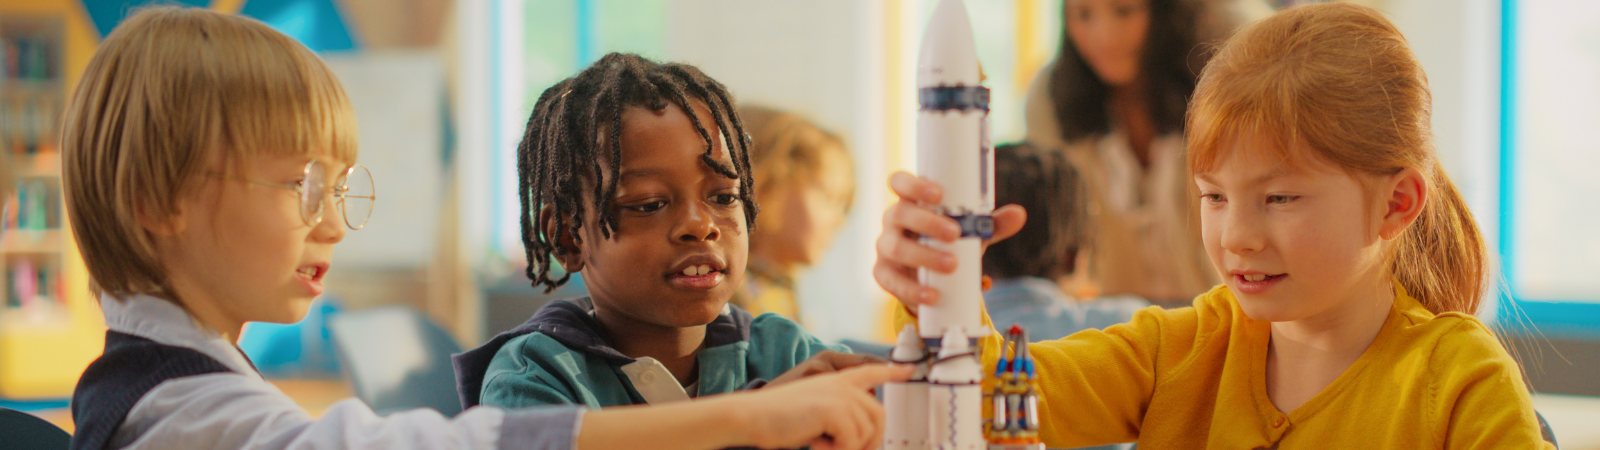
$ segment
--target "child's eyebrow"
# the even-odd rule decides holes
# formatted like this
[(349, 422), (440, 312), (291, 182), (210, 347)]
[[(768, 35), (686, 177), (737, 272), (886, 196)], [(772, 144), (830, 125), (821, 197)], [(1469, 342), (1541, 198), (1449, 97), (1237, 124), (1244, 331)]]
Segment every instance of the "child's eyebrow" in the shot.
[[(1266, 173), (1252, 178), (1245, 183), (1244, 186), (1256, 186), (1265, 184), (1276, 179), (1292, 175), (1294, 171), (1288, 169), (1283, 167), (1277, 167)], [(1194, 174), (1194, 177), (1209, 184), (1220, 185), (1216, 180), (1206, 173)]]
[(643, 168), (625, 169), (620, 172), (618, 176), (619, 181), (624, 181), (631, 178), (648, 177), (661, 176), (665, 171), (664, 169), (652, 167)]

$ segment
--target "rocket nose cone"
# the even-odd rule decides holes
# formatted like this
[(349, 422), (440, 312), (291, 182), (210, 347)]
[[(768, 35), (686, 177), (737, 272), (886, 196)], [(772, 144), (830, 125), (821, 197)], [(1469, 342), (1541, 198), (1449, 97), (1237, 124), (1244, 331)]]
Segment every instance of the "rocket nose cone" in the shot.
[(941, 359), (967, 352), (969, 347), (967, 336), (958, 327), (952, 327), (945, 332), (941, 340), (941, 347), (938, 355)]
[(920, 359), (926, 354), (920, 337), (917, 333), (916, 329), (914, 325), (906, 325), (897, 338), (897, 344), (892, 350), (891, 354), (892, 358), (898, 361), (909, 361)]
[(918, 61), (918, 85), (923, 87), (960, 85), (975, 86), (980, 84), (979, 67), (971, 24), (962, 0), (942, 0), (937, 4), (923, 36)]

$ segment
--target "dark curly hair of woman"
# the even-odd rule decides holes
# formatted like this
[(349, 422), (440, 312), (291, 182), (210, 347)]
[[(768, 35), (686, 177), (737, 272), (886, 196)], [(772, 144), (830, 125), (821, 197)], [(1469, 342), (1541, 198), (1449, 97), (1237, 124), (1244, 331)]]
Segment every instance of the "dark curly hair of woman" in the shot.
[[(1142, 91), (1157, 134), (1182, 132), (1188, 102), (1195, 88), (1199, 71), (1211, 55), (1213, 49), (1199, 44), (1196, 27), (1196, 9), (1186, 0), (1149, 0), (1150, 21), (1139, 64), (1140, 77), (1137, 82), (1144, 83)], [(1054, 69), (1049, 78), (1050, 94), (1063, 140), (1071, 141), (1111, 132), (1111, 121), (1107, 107), (1111, 90), (1092, 70), (1063, 26), (1061, 42)]]

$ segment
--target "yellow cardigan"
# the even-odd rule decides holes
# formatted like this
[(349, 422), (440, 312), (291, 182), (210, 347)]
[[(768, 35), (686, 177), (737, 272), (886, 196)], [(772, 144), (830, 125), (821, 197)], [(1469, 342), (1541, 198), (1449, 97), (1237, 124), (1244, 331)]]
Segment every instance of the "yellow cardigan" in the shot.
[[(1030, 344), (1041, 382), (1041, 434), (1048, 447), (1067, 448), (1137, 440), (1141, 449), (1367, 448), (1404, 449), (1507, 449), (1554, 448), (1543, 441), (1519, 366), (1477, 318), (1460, 313), (1432, 314), (1396, 284), (1396, 299), (1390, 315), (1372, 345), (1341, 376), (1306, 403), (1287, 414), (1278, 411), (1265, 392), (1265, 365), (1270, 335), (1269, 323), (1246, 318), (1226, 286), (1217, 286), (1194, 300), (1192, 307), (1169, 310), (1152, 307), (1137, 312), (1131, 322), (1099, 330), (1086, 330), (1062, 339)], [(1001, 339), (996, 332), (981, 340), (985, 368), (995, 364)], [(898, 308), (897, 328), (916, 321), (904, 308)]]

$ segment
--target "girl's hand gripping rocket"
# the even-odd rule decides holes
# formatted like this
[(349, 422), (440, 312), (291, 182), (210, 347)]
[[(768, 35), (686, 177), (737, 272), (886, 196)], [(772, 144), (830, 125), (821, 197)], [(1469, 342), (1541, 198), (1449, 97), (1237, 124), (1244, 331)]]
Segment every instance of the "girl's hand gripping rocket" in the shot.
[[(943, 273), (955, 272), (958, 259), (952, 254), (931, 248), (918, 241), (922, 236), (950, 243), (959, 238), (960, 228), (956, 221), (923, 205), (939, 205), (943, 198), (943, 189), (935, 183), (907, 172), (897, 172), (889, 177), (890, 188), (900, 198), (884, 213), (882, 233), (876, 243), (877, 256), (873, 273), (878, 284), (914, 312), (918, 305), (937, 304), (939, 293), (936, 289), (920, 285), (917, 280), (917, 268), (926, 268)], [(984, 242), (985, 246), (1010, 237), (1018, 232), (1026, 221), (1026, 212), (1018, 205), (1003, 205), (993, 211), (994, 228), (991, 237)]]

